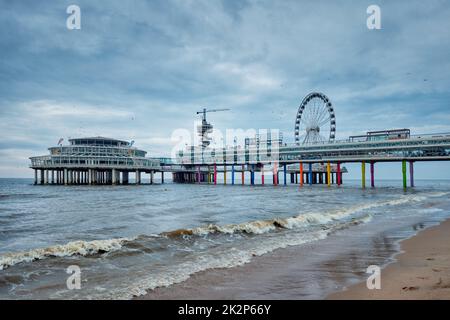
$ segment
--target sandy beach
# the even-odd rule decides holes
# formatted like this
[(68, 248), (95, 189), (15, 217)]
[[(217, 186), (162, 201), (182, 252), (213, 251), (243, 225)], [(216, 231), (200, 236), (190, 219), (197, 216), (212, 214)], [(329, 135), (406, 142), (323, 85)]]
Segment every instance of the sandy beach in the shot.
[[(438, 225), (419, 231), (417, 235), (400, 242), (401, 251), (398, 243), (399, 237), (389, 237), (382, 233), (375, 237), (367, 233), (367, 226), (357, 226), (353, 233), (337, 233), (320, 242), (277, 250), (270, 254), (254, 258), (250, 263), (231, 269), (214, 269), (195, 274), (186, 281), (171, 286), (153, 290), (137, 299), (320, 299), (324, 298), (333, 299), (450, 299), (450, 219)], [(381, 290), (368, 290), (364, 280), (368, 276), (364, 271), (369, 264), (385, 265), (391, 262), (381, 271)], [(414, 230), (422, 229), (424, 225), (415, 225)], [(368, 250), (366, 244), (370, 242), (372, 248)]]
[(328, 299), (450, 299), (450, 220), (447, 220), (437, 226), (431, 227), (418, 233), (416, 236), (401, 242), (402, 253), (398, 254), (396, 257), (397, 262), (388, 265), (381, 273), (381, 289), (377, 290), (368, 290), (365, 282), (350, 287), (344, 291), (330, 295)]

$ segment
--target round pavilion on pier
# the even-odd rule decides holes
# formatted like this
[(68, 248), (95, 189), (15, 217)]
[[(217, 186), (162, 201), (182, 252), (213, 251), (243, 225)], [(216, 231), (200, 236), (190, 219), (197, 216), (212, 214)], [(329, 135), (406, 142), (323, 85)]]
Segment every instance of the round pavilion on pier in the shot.
[(34, 184), (51, 184), (70, 185), (87, 184), (91, 185), (96, 184), (129, 184), (129, 173), (134, 173), (136, 185), (141, 183), (141, 173), (146, 173), (150, 174), (150, 183), (153, 183), (153, 179), (155, 172), (161, 172), (161, 182), (165, 182), (159, 159), (146, 158), (146, 151), (134, 147), (132, 142), (102, 137), (89, 137), (87, 138), (81, 138), (69, 139), (69, 145), (61, 145), (49, 148), (50, 155), (39, 156), (30, 158), (31, 162), (30, 166), (35, 172)]

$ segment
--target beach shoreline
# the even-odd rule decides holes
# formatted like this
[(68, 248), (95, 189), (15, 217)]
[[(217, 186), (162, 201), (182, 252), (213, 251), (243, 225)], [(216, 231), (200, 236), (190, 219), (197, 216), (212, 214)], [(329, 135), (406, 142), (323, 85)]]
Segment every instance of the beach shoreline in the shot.
[[(355, 249), (339, 252), (338, 247), (347, 247), (364, 238), (364, 226), (356, 226), (354, 232), (360, 234), (360, 238), (338, 233), (320, 241), (276, 250), (266, 255), (254, 257), (251, 262), (231, 269), (215, 269), (203, 271), (195, 274), (185, 281), (166, 287), (157, 288), (134, 299), (185, 299), (189, 300), (204, 299), (336, 299), (450, 299), (450, 244), (450, 218), (440, 223), (421, 230), (422, 226), (410, 237), (406, 238), (379, 236), (380, 241), (371, 239), (375, 248), (369, 250), (365, 248), (360, 250)], [(370, 264), (376, 264), (382, 267), (381, 276), (381, 290), (367, 290), (365, 280), (369, 275), (364, 271)], [(321, 249), (329, 246), (329, 252), (318, 253), (316, 249), (319, 244)], [(315, 285), (303, 280), (312, 277), (316, 281)], [(332, 257), (333, 250), (337, 250), (336, 255)], [(311, 295), (305, 292), (318, 292)]]
[(360, 283), (353, 285), (346, 289), (329, 295), (327, 299), (338, 300), (344, 299), (355, 300), (385, 299), (392, 300), (416, 299), (420, 300), (437, 299), (450, 299), (450, 218), (437, 225), (430, 227), (405, 240), (401, 241), (401, 251), (395, 257), (395, 262), (389, 264), (381, 270), (381, 288), (369, 290), (365, 282)]

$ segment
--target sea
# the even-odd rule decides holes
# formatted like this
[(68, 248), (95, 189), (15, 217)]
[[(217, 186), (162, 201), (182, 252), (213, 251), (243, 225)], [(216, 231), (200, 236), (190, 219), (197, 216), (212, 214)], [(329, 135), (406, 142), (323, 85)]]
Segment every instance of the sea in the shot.
[[(398, 241), (413, 235), (423, 228), (437, 224), (450, 216), (450, 180), (417, 180), (415, 187), (404, 190), (400, 180), (377, 181), (377, 187), (362, 189), (359, 181), (346, 180), (342, 186), (313, 185), (301, 187), (297, 184), (277, 185), (214, 185), (176, 184), (168, 181), (151, 185), (87, 186), (33, 185), (32, 179), (0, 179), (0, 299), (130, 299), (139, 297), (160, 287), (169, 287), (181, 283), (197, 273), (214, 269), (232, 269), (249, 263), (256, 257), (269, 255), (275, 251), (314, 243), (314, 253), (333, 254), (328, 245), (333, 238), (344, 234), (361, 236), (360, 230), (374, 230), (367, 238), (382, 234)], [(300, 296), (283, 296), (294, 299), (303, 297), (322, 298), (326, 292), (308, 292), (311, 283)], [(392, 253), (390, 249), (376, 253), (387, 261)], [(360, 241), (369, 252), (374, 241)], [(79, 277), (79, 288), (73, 288), (74, 275)]]

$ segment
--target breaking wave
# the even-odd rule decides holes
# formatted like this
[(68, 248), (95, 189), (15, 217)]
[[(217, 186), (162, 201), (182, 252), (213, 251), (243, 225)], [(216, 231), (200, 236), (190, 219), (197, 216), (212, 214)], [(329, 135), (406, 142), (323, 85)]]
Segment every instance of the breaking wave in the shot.
[(124, 243), (133, 240), (129, 238), (120, 238), (116, 239), (101, 240), (87, 241), (76, 241), (61, 245), (57, 245), (45, 248), (34, 249), (26, 252), (11, 253), (5, 254), (0, 256), (0, 270), (10, 267), (19, 263), (40, 260), (50, 257), (65, 257), (77, 255), (85, 256), (95, 254), (118, 250), (121, 249)]
[[(159, 235), (143, 235), (132, 238), (120, 238), (103, 240), (85, 241), (76, 241), (61, 245), (57, 245), (45, 248), (34, 249), (25, 252), (11, 253), (0, 255), (0, 270), (22, 263), (35, 261), (53, 257), (67, 257), (76, 255), (83, 256), (98, 254), (120, 250), (124, 245), (129, 244), (138, 238), (163, 237), (168, 238), (186, 236), (204, 236), (210, 234), (229, 234), (242, 233), (258, 235), (284, 229), (289, 229), (304, 228), (317, 225), (325, 225), (339, 222), (343, 222), (345, 226), (356, 224), (370, 220), (371, 216), (367, 214), (363, 217), (354, 218), (349, 221), (344, 221), (357, 213), (374, 208), (389, 205), (397, 205), (413, 201), (422, 201), (428, 198), (428, 196), (435, 197), (443, 196), (450, 193), (432, 193), (427, 196), (407, 195), (397, 199), (370, 203), (335, 211), (318, 213), (304, 213), (296, 216), (285, 218), (276, 218), (265, 220), (259, 220), (235, 224), (220, 225), (212, 224), (189, 229), (180, 229), (168, 232), (164, 232)], [(300, 244), (304, 242), (293, 242)]]
[(130, 299), (144, 295), (149, 291), (157, 288), (166, 287), (186, 281), (194, 274), (204, 271), (214, 269), (226, 269), (241, 266), (250, 262), (254, 257), (261, 256), (268, 253), (291, 246), (299, 245), (324, 239), (330, 234), (338, 230), (347, 228), (352, 225), (356, 225), (369, 222), (371, 219), (371, 215), (365, 215), (361, 217), (353, 219), (351, 221), (336, 223), (331, 226), (323, 228), (319, 230), (308, 232), (298, 232), (284, 233), (275, 237), (260, 238), (252, 249), (237, 247), (233, 247), (226, 251), (219, 254), (215, 252), (209, 252), (181, 264), (168, 266), (163, 273), (150, 273), (142, 278), (137, 282), (125, 289), (121, 288), (116, 288), (108, 292), (106, 297), (102, 293), (98, 296), (89, 297), (96, 299)]
[[(196, 235), (203, 236), (209, 234), (221, 233), (226, 234), (242, 233), (253, 234), (262, 234), (273, 231), (277, 229), (292, 229), (302, 227), (306, 227), (319, 224), (326, 224), (335, 221), (339, 221), (359, 212), (374, 208), (388, 205), (392, 206), (415, 201), (422, 201), (428, 198), (424, 196), (408, 195), (398, 199), (377, 202), (359, 205), (339, 210), (319, 213), (303, 213), (296, 216), (285, 218), (277, 218), (265, 220), (259, 220), (237, 224), (233, 224), (221, 225), (211, 224), (190, 229), (180, 229), (162, 233), (161, 236), (174, 237), (190, 235)], [(441, 196), (439, 194), (434, 196)]]

